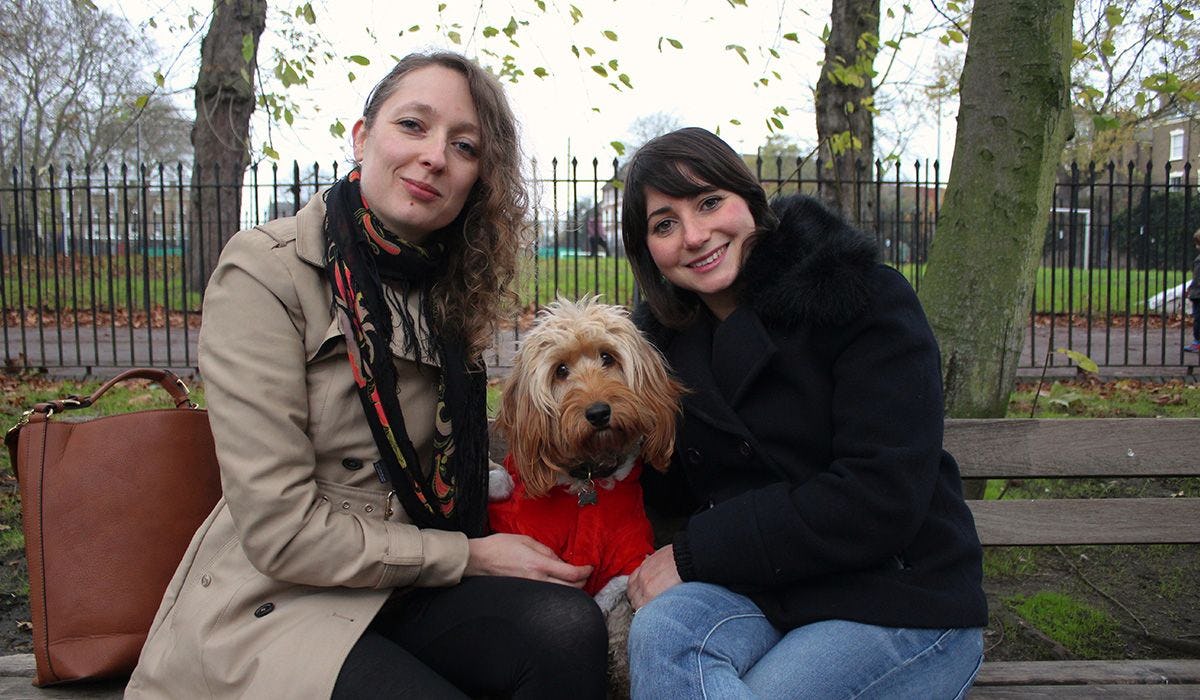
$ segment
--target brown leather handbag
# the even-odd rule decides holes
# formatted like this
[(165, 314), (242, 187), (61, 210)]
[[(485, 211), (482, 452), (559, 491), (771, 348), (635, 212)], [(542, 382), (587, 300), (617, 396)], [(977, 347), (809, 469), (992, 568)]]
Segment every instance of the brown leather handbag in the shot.
[[(127, 676), (134, 667), (165, 590), (194, 533), (221, 497), (220, 480), (207, 413), (192, 403), (186, 386), (175, 374), (161, 369), (132, 369), (112, 378), (89, 397), (70, 397), (35, 405), (5, 437), (19, 483), (28, 570), (36, 672), (34, 684), (40, 686), (69, 681)], [(59, 416), (92, 405), (115, 384), (132, 379), (154, 380), (167, 391), (177, 407), (74, 420)]]

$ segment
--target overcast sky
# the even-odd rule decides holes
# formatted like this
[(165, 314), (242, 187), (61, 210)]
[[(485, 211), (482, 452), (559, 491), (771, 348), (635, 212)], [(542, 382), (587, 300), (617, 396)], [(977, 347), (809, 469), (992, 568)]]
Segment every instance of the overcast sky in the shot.
[[(449, 0), (439, 16), (437, 2), (313, 1), (319, 31), (339, 59), (318, 68), (318, 76), (308, 88), (291, 88), (300, 108), (293, 126), (269, 125), (272, 144), (284, 160), (344, 162), (349, 153), (348, 133), (372, 84), (390, 68), (393, 56), (431, 48), (451, 48), (474, 56), (485, 50), (512, 54), (528, 75), (507, 90), (522, 123), (525, 151), (543, 162), (570, 155), (607, 162), (616, 155), (609, 142), (630, 140), (629, 126), (639, 117), (664, 111), (681, 123), (718, 130), (736, 149), (752, 154), (770, 135), (765, 122), (777, 105), (786, 108), (783, 133), (807, 148), (816, 141), (811, 99), (823, 51), (820, 36), (828, 22), (829, 2), (749, 0), (746, 7), (732, 7), (727, 0), (574, 0), (583, 18), (574, 24), (569, 15), (570, 3), (547, 2), (549, 14), (537, 13), (531, 0)], [(158, 43), (169, 87), (179, 90), (178, 104), (189, 111), (199, 52), (199, 35), (174, 29), (183, 23), (193, 4), (180, 0), (101, 0), (97, 5), (128, 20)], [(882, 149), (899, 149), (906, 162), (939, 154), (946, 169), (952, 151), (955, 104), (941, 105), (940, 131), (937, 105), (918, 98), (916, 105), (888, 104), (876, 123)], [(931, 78), (937, 36), (930, 32), (926, 39), (903, 39), (899, 55), (883, 54), (875, 67), (882, 71), (891, 63), (892, 94), (920, 95), (920, 85)], [(590, 70), (594, 60), (574, 58), (569, 46), (593, 47), (605, 61), (615, 57), (635, 87), (618, 92)], [(521, 48), (481, 37), (485, 26), (504, 27), (510, 17), (531, 22), (515, 34)], [(259, 58), (262, 71), (274, 68), (270, 52), (281, 43), (271, 30), (282, 25), (276, 14), (283, 5), (274, 3)], [(256, 146), (268, 138), (267, 120), (259, 113), (253, 122)], [(924, 9), (925, 15), (907, 19), (908, 30), (920, 30), (933, 20)], [(328, 131), (334, 119), (345, 123), (348, 138), (336, 139)], [(900, 21), (884, 19), (883, 40), (896, 37)], [(351, 65), (339, 57), (359, 54), (371, 60), (368, 66)], [(456, 24), (464, 43), (454, 45), (445, 34)], [(732, 43), (746, 48), (746, 62), (726, 46)], [(669, 37), (683, 43), (682, 51), (672, 48), (659, 37)], [(538, 65), (551, 71), (545, 79), (531, 76)], [(603, 36), (605, 29), (616, 33), (616, 43)], [(359, 76), (353, 83), (346, 80), (349, 69)], [(794, 32), (797, 42), (777, 38)], [(767, 76), (768, 86), (756, 83)]]

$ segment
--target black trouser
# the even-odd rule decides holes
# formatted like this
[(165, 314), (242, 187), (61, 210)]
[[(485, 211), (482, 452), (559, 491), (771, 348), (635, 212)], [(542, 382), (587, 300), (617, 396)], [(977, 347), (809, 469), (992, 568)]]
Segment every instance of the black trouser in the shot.
[(408, 698), (459, 698), (466, 696), (587, 699), (605, 697), (607, 636), (603, 615), (592, 599), (582, 591), (562, 585), (517, 578), (484, 576), (468, 578), (454, 587), (412, 590), (385, 606), (352, 649), (342, 667), (333, 692), (333, 699)]

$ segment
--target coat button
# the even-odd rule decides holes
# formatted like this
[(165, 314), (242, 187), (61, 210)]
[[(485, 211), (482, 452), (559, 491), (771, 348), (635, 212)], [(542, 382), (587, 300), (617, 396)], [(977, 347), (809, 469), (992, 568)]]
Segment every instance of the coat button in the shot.
[(688, 448), (686, 451), (687, 460), (692, 464), (697, 465), (701, 463), (702, 459), (702, 454), (697, 448)]
[(210, 574), (204, 574), (200, 579), (200, 583), (202, 587), (208, 587), (211, 583), (212, 580)]
[(273, 611), (275, 607), (273, 603), (268, 602), (261, 605), (253, 612), (254, 616), (258, 618), (262, 618)]
[(744, 457), (749, 458), (753, 453), (753, 449), (751, 445), (746, 441), (742, 441), (739, 447), (739, 453)]
[(351, 508), (351, 505), (349, 501), (344, 501), (341, 503), (341, 507), (343, 510), (347, 510)]
[(361, 469), (364, 463), (361, 459), (355, 458), (344, 458), (341, 464), (347, 469), (353, 471)]
[(372, 513), (374, 510), (374, 506), (371, 504), (366, 504), (363, 509), (365, 513)]

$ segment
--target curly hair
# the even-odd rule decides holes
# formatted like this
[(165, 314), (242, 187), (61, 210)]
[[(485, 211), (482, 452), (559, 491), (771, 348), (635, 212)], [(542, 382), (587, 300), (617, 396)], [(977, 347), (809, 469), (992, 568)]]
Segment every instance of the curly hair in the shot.
[(499, 81), (473, 61), (455, 52), (413, 53), (401, 59), (368, 95), (362, 115), (365, 127), (370, 128), (381, 108), (409, 72), (436, 64), (464, 75), (482, 127), (479, 177), (469, 195), (462, 212), (448, 228), (444, 240), (448, 252), (445, 272), (431, 290), (439, 333), (460, 336), (467, 344), (470, 355), (476, 357), (491, 344), (497, 322), (518, 301), (512, 285), (529, 228), (526, 224), (528, 199), (521, 173), (521, 154), (516, 120)]

